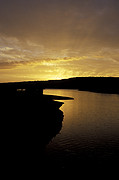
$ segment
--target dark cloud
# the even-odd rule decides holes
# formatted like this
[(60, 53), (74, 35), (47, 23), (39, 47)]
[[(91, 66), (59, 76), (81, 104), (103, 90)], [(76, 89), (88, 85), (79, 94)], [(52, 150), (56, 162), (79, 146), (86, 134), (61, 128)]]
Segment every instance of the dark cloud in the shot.
[(78, 0), (19, 0), (0, 0), (0, 32), (5, 34), (9, 36), (14, 36), (18, 38), (25, 39), (31, 39), (36, 41), (49, 47), (53, 47), (58, 48), (62, 47), (63, 48), (70, 47), (76, 43), (77, 47), (80, 43), (86, 39), (86, 43), (93, 42), (102, 43), (106, 41), (108, 43), (118, 44), (118, 33), (119, 25), (118, 21), (119, 13), (118, 9), (119, 7), (119, 2), (116, 0), (86, 0), (82, 1)]

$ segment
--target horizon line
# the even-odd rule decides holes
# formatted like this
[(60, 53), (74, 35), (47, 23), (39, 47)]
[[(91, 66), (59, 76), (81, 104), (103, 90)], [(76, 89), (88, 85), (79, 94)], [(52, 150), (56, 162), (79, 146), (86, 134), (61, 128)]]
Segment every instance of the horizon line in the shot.
[(77, 77), (72, 77), (60, 79), (56, 79), (42, 80), (32, 80), (18, 81), (10, 81), (4, 82), (0, 82), (0, 84), (2, 84), (7, 83), (5, 84), (10, 83), (19, 83), (32, 82), (42, 82), (53, 81), (57, 81), (66, 80), (78, 78), (119, 78), (119, 76), (85, 76), (81, 77), (83, 76), (78, 77), (76, 76)]

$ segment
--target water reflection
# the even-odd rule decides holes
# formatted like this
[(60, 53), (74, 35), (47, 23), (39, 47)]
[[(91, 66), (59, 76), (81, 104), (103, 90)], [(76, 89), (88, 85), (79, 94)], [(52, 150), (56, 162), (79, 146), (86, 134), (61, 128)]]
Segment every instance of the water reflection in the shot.
[[(60, 135), (56, 136), (52, 143), (47, 146), (47, 150), (46, 154), (48, 160), (52, 159), (52, 167), (56, 167), (63, 170), (67, 170), (71, 169), (73, 171), (74, 169), (78, 171), (82, 170), (98, 168), (111, 168), (116, 167), (116, 163), (118, 163), (119, 159), (119, 95), (113, 95), (97, 93), (86, 92), (74, 90), (45, 90), (45, 93), (48, 93), (58, 95), (73, 97), (75, 99), (72, 101), (64, 101), (64, 105), (60, 108), (64, 113), (63, 127)], [(48, 162), (51, 163), (51, 161)]]

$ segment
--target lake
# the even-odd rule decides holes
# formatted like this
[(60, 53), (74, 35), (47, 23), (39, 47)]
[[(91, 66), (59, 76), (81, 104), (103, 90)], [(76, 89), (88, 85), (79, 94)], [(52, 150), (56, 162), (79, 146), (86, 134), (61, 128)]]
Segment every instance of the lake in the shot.
[(46, 147), (45, 154), (47, 166), (58, 169), (69, 170), (73, 168), (75, 169), (79, 169), (83, 167), (95, 167), (96, 164), (98, 167), (102, 167), (107, 164), (110, 167), (116, 163), (119, 159), (119, 99), (119, 95), (113, 94), (105, 94), (97, 93), (82, 91), (75, 90), (57, 89), (45, 89), (44, 94), (73, 97), (75, 100), (63, 100), (64, 104), (60, 109), (63, 111), (64, 116), (61, 129), (59, 133), (54, 137)]

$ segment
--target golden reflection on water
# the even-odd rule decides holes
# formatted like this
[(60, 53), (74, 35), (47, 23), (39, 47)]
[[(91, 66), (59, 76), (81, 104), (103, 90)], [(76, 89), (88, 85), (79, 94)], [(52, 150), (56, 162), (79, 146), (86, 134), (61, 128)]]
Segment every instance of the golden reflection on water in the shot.
[[(101, 168), (104, 163), (104, 170), (107, 165), (111, 166), (111, 164), (117, 164), (114, 162), (118, 162), (119, 158), (119, 100), (119, 96), (117, 95), (104, 94), (74, 90), (54, 89), (49, 89), (44, 91), (45, 94), (49, 94), (61, 96), (73, 97), (75, 100), (63, 100), (64, 103), (60, 109), (64, 112), (64, 116), (62, 128), (59, 134), (57, 134), (55, 138), (49, 143), (46, 149), (47, 158), (52, 160), (52, 165), (54, 169), (54, 165), (56, 162), (56, 167), (63, 169), (71, 168), (71, 170), (77, 168), (77, 163), (80, 168), (87, 165), (88, 171), (91, 166), (91, 170), (98, 166), (98, 164)], [(49, 161), (50, 165), (51, 167), (51, 161)]]
[(119, 113), (118, 109), (119, 105), (119, 97), (118, 95), (114, 95), (97, 93), (81, 91), (76, 90), (56, 89), (46, 89), (45, 91), (44, 89), (44, 94), (48, 94), (61, 96), (72, 97), (75, 99), (73, 100), (60, 100), (64, 103), (60, 109), (63, 111), (64, 115), (64, 129), (67, 133), (68, 128), (71, 127), (70, 132), (71, 130), (73, 134), (77, 129), (79, 133), (81, 132), (86, 133), (86, 134), (90, 132), (92, 134), (93, 132), (95, 136), (96, 135), (102, 133), (103, 136), (106, 133), (113, 134), (117, 133), (119, 130), (119, 120), (118, 122)]

